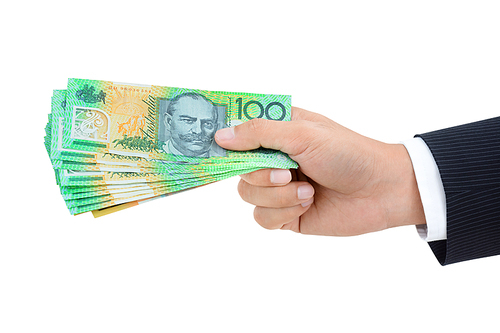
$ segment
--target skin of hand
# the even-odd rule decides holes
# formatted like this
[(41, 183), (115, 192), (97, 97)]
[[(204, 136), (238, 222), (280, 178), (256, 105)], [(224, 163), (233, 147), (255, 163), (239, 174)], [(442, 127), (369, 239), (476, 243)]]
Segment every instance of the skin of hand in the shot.
[(242, 199), (256, 206), (254, 212), (254, 219), (266, 229), (286, 229), (305, 234), (340, 236), (349, 236), (378, 231), (397, 226), (425, 224), (425, 217), (411, 161), (405, 147), (400, 144), (387, 144), (360, 135), (319, 114), (292, 107), (292, 120), (283, 122), (260, 119), (253, 119), (235, 127), (219, 130), (214, 137), (221, 147), (232, 150), (249, 150), (263, 147), (283, 151), (299, 164), (298, 170), (265, 169), (242, 175), (237, 188)]

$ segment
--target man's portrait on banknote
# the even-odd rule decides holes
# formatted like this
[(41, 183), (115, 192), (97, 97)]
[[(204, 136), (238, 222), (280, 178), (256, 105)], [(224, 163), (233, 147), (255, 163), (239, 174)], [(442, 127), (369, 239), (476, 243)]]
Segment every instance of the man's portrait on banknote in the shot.
[(216, 144), (214, 140), (214, 136), (217, 130), (224, 127), (225, 111), (225, 107), (216, 105), (211, 101), (201, 94), (188, 92), (179, 95), (171, 99), (161, 99), (159, 107), (160, 117), (159, 139), (164, 142), (163, 149), (166, 153), (195, 157), (202, 157), (225, 156), (225, 150)]

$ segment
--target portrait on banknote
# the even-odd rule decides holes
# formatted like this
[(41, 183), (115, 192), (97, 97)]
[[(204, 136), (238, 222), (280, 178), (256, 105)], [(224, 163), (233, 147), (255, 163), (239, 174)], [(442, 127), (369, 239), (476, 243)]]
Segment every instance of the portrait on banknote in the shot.
[(204, 157), (225, 156), (225, 150), (216, 144), (214, 137), (217, 130), (223, 128), (226, 110), (224, 106), (215, 105), (211, 100), (198, 93), (189, 92), (178, 95), (171, 99), (160, 99), (159, 103), (159, 140), (164, 142), (163, 151), (167, 153), (192, 157)]

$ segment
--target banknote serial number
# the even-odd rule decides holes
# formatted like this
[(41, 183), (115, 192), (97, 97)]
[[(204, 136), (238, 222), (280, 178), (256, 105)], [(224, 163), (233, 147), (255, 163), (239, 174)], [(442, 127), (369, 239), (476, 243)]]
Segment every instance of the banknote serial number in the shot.
[(111, 89), (118, 90), (134, 92), (149, 93), (149, 95), (152, 91), (151, 89), (147, 88), (128, 87), (111, 86)]
[[(285, 106), (279, 102), (273, 102), (269, 103), (265, 106), (260, 102), (256, 100), (251, 100), (243, 104), (243, 98), (239, 98), (235, 101), (238, 108), (238, 119), (245, 117), (249, 120), (255, 118), (265, 118), (267, 119), (280, 121), (284, 119), (287, 114)], [(254, 110), (256, 109), (260, 112), (258, 115), (253, 115), (249, 114), (249, 108)], [(278, 110), (275, 109), (278, 108)]]

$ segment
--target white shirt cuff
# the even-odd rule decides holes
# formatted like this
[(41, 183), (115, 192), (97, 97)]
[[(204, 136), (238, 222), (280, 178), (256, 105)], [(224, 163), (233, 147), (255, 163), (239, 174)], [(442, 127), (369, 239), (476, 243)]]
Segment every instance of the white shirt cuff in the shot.
[(427, 224), (417, 226), (417, 230), (422, 239), (428, 242), (439, 240), (443, 240), (447, 238), (446, 217), (446, 198), (438, 167), (429, 148), (422, 139), (417, 137), (402, 142), (410, 155), (414, 170)]

